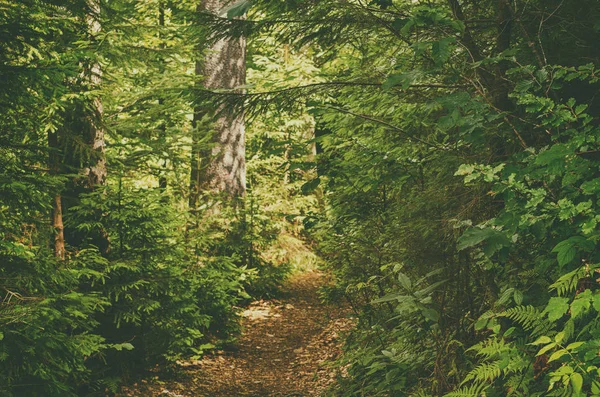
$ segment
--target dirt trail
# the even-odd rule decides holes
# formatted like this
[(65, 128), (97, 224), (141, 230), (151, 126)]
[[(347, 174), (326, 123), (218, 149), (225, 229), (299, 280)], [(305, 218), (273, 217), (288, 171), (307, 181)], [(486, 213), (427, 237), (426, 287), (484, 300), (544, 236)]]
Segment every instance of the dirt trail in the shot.
[(156, 378), (150, 381), (145, 381), (123, 391), (123, 396), (221, 397), (297, 397), (320, 396), (335, 379), (336, 371), (326, 364), (339, 355), (342, 341), (341, 335), (353, 327), (353, 321), (347, 318), (348, 311), (338, 306), (321, 304), (317, 290), (324, 282), (324, 275), (318, 272), (306, 272), (293, 277), (286, 283), (284, 299), (278, 300), (256, 301), (244, 311), (242, 320), (243, 332), (237, 344), (239, 350), (206, 356), (200, 361), (183, 363), (184, 373), (177, 381), (162, 381)]

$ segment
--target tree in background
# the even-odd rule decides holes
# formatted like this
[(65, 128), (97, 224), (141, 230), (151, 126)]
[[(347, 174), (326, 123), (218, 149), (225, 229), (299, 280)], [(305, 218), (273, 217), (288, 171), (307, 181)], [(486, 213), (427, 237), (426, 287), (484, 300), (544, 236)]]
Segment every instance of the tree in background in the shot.
[[(185, 146), (191, 130), (190, 73), (193, 69), (192, 54), (202, 38), (188, 20), (195, 6), (185, 3), (167, 6), (162, 2), (119, 1), (101, 4), (84, 1), (67, 4), (50, 1), (9, 2), (0, 6), (2, 45), (0, 67), (2, 91), (0, 193), (0, 258), (0, 285), (4, 298), (0, 303), (0, 395), (65, 396), (109, 393), (117, 388), (120, 378), (143, 370), (158, 362), (173, 362), (182, 357), (199, 356), (203, 350), (231, 337), (236, 328), (235, 305), (245, 296), (246, 271), (225, 260), (202, 252), (190, 259), (184, 234), (186, 219), (178, 216), (187, 199), (189, 159)], [(212, 236), (198, 235), (192, 244), (205, 244)], [(167, 188), (154, 189), (161, 176), (169, 180)], [(65, 244), (59, 239), (62, 216), (65, 224)]]
[[(346, 396), (564, 396), (600, 395), (598, 349), (598, 177), (598, 49), (600, 11), (595, 1), (409, 1), (405, 0), (207, 3), (123, 0), (99, 3), (31, 0), (0, 5), (0, 130), (0, 286), (5, 297), (0, 305), (0, 393), (52, 396), (100, 394), (117, 388), (121, 373), (133, 374), (157, 363), (169, 364), (230, 341), (236, 330), (236, 306), (281, 280), (287, 262), (318, 261), (305, 244), (313, 242), (338, 281), (327, 297), (347, 299), (361, 321), (348, 340), (342, 364), (347, 370), (331, 393)], [(243, 215), (225, 210), (212, 212), (209, 227), (189, 228), (208, 211), (212, 192), (229, 201), (245, 200)], [(249, 189), (245, 192), (245, 126), (248, 130)], [(244, 79), (245, 39), (248, 45), (249, 88)], [(65, 243), (59, 238), (63, 216)]]
[(258, 1), (254, 28), (264, 28), (280, 39), (314, 49), (323, 83), (263, 94), (262, 98), (292, 105), (318, 94), (311, 104), (321, 129), (318, 185), (325, 189), (329, 204), (327, 216), (315, 232), (324, 256), (339, 279), (337, 293), (348, 299), (362, 319), (348, 346), (349, 377), (340, 381), (338, 395), (447, 395), (451, 396), (560, 395), (597, 395), (597, 363), (591, 352), (597, 340), (592, 330), (599, 314), (592, 306), (596, 286), (581, 287), (581, 280), (591, 277), (596, 266), (595, 191), (587, 181), (597, 178), (595, 159), (597, 106), (592, 96), (599, 56), (592, 43), (597, 37), (598, 4), (576, 2), (426, 1), (285, 2)]
[[(193, 141), (190, 192), (190, 208), (196, 208), (201, 192), (219, 193), (232, 198), (244, 197), (246, 187), (245, 130), (243, 111), (238, 111), (222, 106), (215, 106), (205, 102), (194, 110), (194, 121), (196, 129), (201, 129), (202, 123), (207, 123), (211, 132), (208, 148), (201, 150), (197, 135), (199, 131), (195, 132)], [(196, 63), (196, 76), (202, 76), (202, 85), (208, 94), (218, 95), (219, 91), (240, 92), (245, 84), (246, 68), (246, 40), (244, 36), (234, 37), (212, 36), (212, 44), (205, 52), (204, 58)], [(203, 1), (199, 9), (220, 18), (227, 16), (227, 8), (231, 6), (232, 1)]]

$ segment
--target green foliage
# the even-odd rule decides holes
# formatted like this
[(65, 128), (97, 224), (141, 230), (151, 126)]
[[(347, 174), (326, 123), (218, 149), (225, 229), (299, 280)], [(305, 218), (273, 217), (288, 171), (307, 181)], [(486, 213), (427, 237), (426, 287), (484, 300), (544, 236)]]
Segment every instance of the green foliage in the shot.
[[(344, 375), (330, 393), (345, 396), (599, 396), (600, 296), (598, 291), (600, 199), (600, 108), (596, 102), (599, 60), (598, 1), (377, 1), (349, 3), (254, 0), (234, 2), (216, 18), (196, 12), (197, 2), (127, 1), (100, 2), (100, 14), (91, 2), (8, 1), (0, 5), (0, 231), (0, 289), (0, 394), (10, 395), (68, 396), (104, 393), (118, 388), (118, 376), (161, 362), (172, 363), (233, 339), (237, 330), (236, 307), (253, 296), (273, 295), (290, 270), (321, 264), (316, 249), (338, 282), (328, 290), (330, 299), (346, 299), (360, 321), (340, 361)], [(248, 197), (234, 209), (208, 194), (198, 208), (188, 208), (190, 151), (211, 149), (209, 120), (192, 122), (194, 113), (215, 105), (248, 111)], [(242, 33), (250, 36), (246, 93), (207, 93), (195, 71), (204, 41)], [(105, 131), (108, 178), (105, 186), (88, 186), (87, 175), (104, 156), (88, 134), (95, 129)], [(61, 226), (54, 219), (59, 198), (65, 223), (66, 254), (50, 252)], [(89, 30), (97, 20), (101, 31)]]
[[(327, 212), (307, 223), (338, 283), (329, 294), (347, 299), (361, 321), (349, 339), (343, 364), (348, 373), (333, 393), (340, 395), (416, 395), (515, 396), (594, 395), (595, 359), (576, 350), (596, 341), (592, 328), (597, 324), (595, 304), (598, 227), (598, 109), (593, 100), (597, 87), (596, 71), (600, 58), (592, 43), (599, 37), (595, 27), (599, 9), (594, 2), (400, 2), (377, 2), (340, 8), (328, 3), (291, 3), (283, 7), (269, 1), (257, 1), (255, 14), (270, 21), (295, 20), (294, 24), (269, 25), (279, 39), (301, 46), (308, 45), (321, 65), (322, 90), (296, 92), (312, 94), (311, 111), (316, 120), (316, 138), (320, 151), (316, 166), (317, 175), (304, 185), (304, 190), (323, 190)], [(539, 356), (531, 343), (543, 336), (553, 341), (562, 332), (564, 340)], [(422, 287), (435, 286), (433, 293), (419, 296), (415, 281), (436, 269), (439, 279), (427, 280)], [(590, 47), (572, 45), (575, 38)], [(289, 94), (290, 102), (302, 94)]]
[[(192, 125), (190, 116), (199, 102), (196, 79), (191, 77), (199, 46), (206, 34), (206, 27), (198, 26), (193, 13), (197, 5), (190, 2), (136, 1), (99, 2), (99, 14), (94, 2), (35, 1), (5, 1), (0, 7), (0, 109), (0, 301), (0, 394), (4, 396), (46, 396), (103, 395), (117, 391), (121, 378), (135, 377), (159, 363), (172, 368), (178, 360), (200, 357), (206, 350), (233, 341), (238, 331), (238, 306), (251, 298), (247, 291), (272, 295), (289, 269), (285, 260), (269, 261), (259, 257), (259, 251), (275, 250), (277, 235), (272, 213), (267, 216), (252, 203), (248, 213), (213, 216), (211, 220), (220, 227), (190, 227), (206, 214), (189, 214), (186, 207), (189, 182), (189, 152), (192, 133), (205, 145), (208, 129)], [(105, 185), (93, 186), (86, 183), (88, 172), (104, 156), (89, 136), (92, 126), (105, 134), (108, 175)], [(59, 226), (53, 224), (57, 198), (61, 199), (66, 252), (64, 259), (51, 251)], [(97, 21), (100, 31), (89, 31)]]

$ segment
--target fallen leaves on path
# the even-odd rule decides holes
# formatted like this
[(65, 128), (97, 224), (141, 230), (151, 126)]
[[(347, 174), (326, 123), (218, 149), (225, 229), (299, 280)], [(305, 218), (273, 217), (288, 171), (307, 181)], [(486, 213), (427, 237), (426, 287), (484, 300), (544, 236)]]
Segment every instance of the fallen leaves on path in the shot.
[(342, 336), (354, 326), (354, 322), (348, 318), (348, 310), (335, 305), (321, 303), (318, 294), (318, 289), (325, 281), (325, 276), (319, 272), (307, 272), (295, 276), (287, 282), (285, 298), (280, 300), (263, 300), (252, 303), (242, 314), (243, 332), (238, 342), (238, 350), (233, 352), (222, 352), (206, 356), (201, 360), (180, 363), (185, 374), (176, 381), (162, 381), (158, 378), (123, 389), (123, 396), (220, 397), (297, 397), (320, 396), (335, 380), (338, 371), (328, 364), (341, 353)]

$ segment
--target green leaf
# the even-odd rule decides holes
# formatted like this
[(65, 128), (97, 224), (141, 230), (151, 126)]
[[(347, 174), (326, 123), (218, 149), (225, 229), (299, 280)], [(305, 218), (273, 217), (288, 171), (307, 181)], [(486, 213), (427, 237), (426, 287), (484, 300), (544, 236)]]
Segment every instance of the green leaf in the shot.
[(432, 56), (436, 66), (440, 66), (447, 62), (450, 57), (451, 53), (451, 44), (455, 42), (455, 37), (447, 37), (433, 43), (432, 46)]
[(113, 348), (119, 351), (124, 350), (122, 349), (129, 350), (133, 350), (134, 348), (134, 346), (130, 343), (123, 343), (119, 344), (116, 344), (112, 345)]
[(379, 298), (372, 301), (370, 302), (373, 303), (380, 303), (392, 301), (397, 300), (400, 298), (405, 297), (405, 295), (401, 295), (397, 293), (391, 293)]
[(316, 190), (319, 185), (321, 181), (319, 177), (307, 182), (302, 185), (301, 190), (304, 195), (307, 195), (311, 193)]
[(475, 324), (473, 328), (477, 331), (484, 329), (488, 323), (489, 319), (490, 318), (479, 318)]
[(491, 228), (469, 228), (458, 238), (457, 249), (460, 251), (477, 245), (483, 242), (487, 242), (483, 252), (489, 257), (499, 249), (505, 246), (509, 246), (511, 244), (511, 240), (507, 237), (505, 233), (499, 230)]
[(592, 383), (592, 388), (591, 386), (592, 393), (596, 394), (600, 394), (600, 382), (595, 380), (593, 380)]
[(403, 89), (409, 88), (413, 81), (413, 75), (406, 73), (396, 73), (388, 76), (386, 80), (382, 85), (382, 89), (389, 89), (399, 85), (401, 85)]
[(560, 349), (555, 352), (549, 357), (548, 362), (551, 362), (557, 360), (563, 356), (568, 354), (568, 351), (564, 349)]
[(563, 266), (571, 262), (575, 257), (578, 249), (584, 252), (591, 252), (595, 248), (595, 244), (591, 241), (581, 236), (573, 236), (559, 243), (553, 248), (552, 252), (557, 253), (557, 259), (560, 266)]
[(475, 166), (471, 164), (461, 164), (457, 170), (454, 175), (457, 176), (463, 176), (472, 174), (475, 170)]
[(585, 344), (585, 342), (574, 342), (570, 344), (565, 348), (569, 351), (576, 349), (581, 346)]
[(582, 375), (576, 372), (575, 372), (570, 375), (570, 381), (574, 391), (577, 394), (581, 392), (583, 384), (583, 379)]
[(248, 11), (252, 4), (251, 0), (242, 0), (237, 2), (226, 8), (219, 13), (221, 15), (226, 15), (227, 18), (230, 19), (243, 16)]
[(547, 336), (540, 336), (537, 340), (529, 344), (535, 346), (543, 344), (547, 344), (551, 342), (552, 342), (551, 338)]
[(398, 280), (403, 288), (407, 290), (407, 291), (411, 291), (412, 285), (410, 278), (403, 273), (399, 271), (398, 276)]
[(588, 310), (591, 306), (591, 302), (592, 294), (591, 290), (588, 289), (576, 296), (575, 300), (571, 304), (571, 316), (576, 319), (580, 314)]
[(557, 251), (557, 259), (558, 263), (561, 267), (569, 263), (574, 259), (576, 255), (576, 251), (574, 247), (570, 246), (564, 248)]
[(433, 322), (437, 322), (439, 319), (439, 313), (435, 310), (431, 308), (426, 308), (421, 310), (422, 313), (425, 318)]
[(600, 292), (598, 292), (593, 295), (593, 305), (594, 309), (598, 312), (600, 312)]
[(517, 305), (521, 305), (523, 301), (524, 296), (522, 292), (516, 289), (515, 288), (513, 296), (514, 300)]
[(569, 304), (568, 303), (569, 299), (561, 297), (552, 297), (544, 311), (544, 313), (548, 313), (548, 319), (553, 322), (559, 319), (566, 313), (569, 308)]
[(544, 354), (548, 351), (556, 347), (558, 345), (554, 342), (552, 342), (540, 349), (536, 355), (536, 356), (540, 356)]
[(516, 327), (511, 327), (505, 331), (503, 335), (503, 337), (507, 337), (513, 334), (516, 329)]
[(535, 165), (549, 165), (552, 163), (559, 161), (565, 161), (566, 156), (574, 153), (570, 148), (563, 144), (555, 144), (550, 148), (540, 153), (537, 157), (535, 161)]

